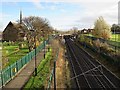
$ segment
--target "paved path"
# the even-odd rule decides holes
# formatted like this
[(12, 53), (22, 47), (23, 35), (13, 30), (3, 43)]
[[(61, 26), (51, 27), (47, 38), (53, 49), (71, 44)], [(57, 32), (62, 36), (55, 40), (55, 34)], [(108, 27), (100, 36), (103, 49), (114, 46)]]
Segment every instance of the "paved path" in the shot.
[[(3, 87), (3, 89), (14, 88), (18, 89), (22, 89), (25, 84), (26, 84), (30, 77), (33, 73), (34, 71), (34, 66), (35, 68), (34, 64), (35, 66), (34, 57), (20, 72), (16, 75), (17, 76), (13, 78), (15, 79), (13, 79), (7, 84)], [(40, 62), (44, 57), (44, 50), (41, 51), (41, 52), (37, 54), (37, 61), (36, 59), (37, 63), (37, 67), (38, 66)], [(47, 48), (46, 49), (47, 51)]]

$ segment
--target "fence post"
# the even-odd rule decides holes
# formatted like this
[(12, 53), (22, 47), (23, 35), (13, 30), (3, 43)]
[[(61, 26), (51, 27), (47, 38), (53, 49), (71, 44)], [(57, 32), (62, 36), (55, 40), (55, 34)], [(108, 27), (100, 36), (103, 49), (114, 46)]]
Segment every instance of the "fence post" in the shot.
[(56, 90), (56, 61), (54, 61), (54, 75), (53, 73), (54, 77), (54, 90)]
[(18, 73), (18, 65), (16, 60), (16, 70)]
[(26, 55), (25, 57), (24, 55), (25, 62), (24, 66), (27, 62), (26, 59)]
[(23, 68), (23, 66), (22, 59), (21, 60), (21, 64)]
[(10, 71), (10, 79), (12, 77), (11, 72), (11, 65), (9, 65)]
[(1, 76), (2, 88), (3, 86), (3, 81), (2, 70), (1, 72)]

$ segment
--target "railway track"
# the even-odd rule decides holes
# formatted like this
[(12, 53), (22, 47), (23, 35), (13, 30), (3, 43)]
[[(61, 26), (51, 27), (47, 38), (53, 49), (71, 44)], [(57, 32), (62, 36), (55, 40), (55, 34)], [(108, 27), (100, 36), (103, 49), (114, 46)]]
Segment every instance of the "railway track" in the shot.
[(73, 75), (74, 76), (70, 79), (74, 79), (76, 83), (77, 88), (98, 88), (107, 89), (120, 88), (120, 79), (115, 76), (110, 72), (107, 70), (106, 69), (103, 65), (98, 62), (83, 50), (75, 44), (74, 40), (69, 37), (70, 36), (65, 36), (64, 39), (65, 37), (65, 42), (67, 49), (68, 55), (70, 56), (70, 60), (69, 58), (71, 64)]

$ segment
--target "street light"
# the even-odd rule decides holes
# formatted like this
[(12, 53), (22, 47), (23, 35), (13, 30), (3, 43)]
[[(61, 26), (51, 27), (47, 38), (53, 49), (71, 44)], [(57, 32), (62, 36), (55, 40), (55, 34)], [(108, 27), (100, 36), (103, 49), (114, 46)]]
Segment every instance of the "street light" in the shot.
[(45, 58), (45, 35), (43, 34), (45, 34), (42, 28), (41, 32), (42, 30), (43, 35), (44, 47), (44, 60)]
[[(114, 38), (115, 42), (116, 42), (116, 31), (114, 27), (114, 36), (115, 40)], [(116, 44), (115, 46), (115, 56), (116, 54)]]
[(34, 45), (35, 53), (35, 76), (37, 76), (37, 71), (36, 58), (36, 31), (33, 29), (29, 30), (32, 32), (34, 32), (34, 39), (35, 47)]

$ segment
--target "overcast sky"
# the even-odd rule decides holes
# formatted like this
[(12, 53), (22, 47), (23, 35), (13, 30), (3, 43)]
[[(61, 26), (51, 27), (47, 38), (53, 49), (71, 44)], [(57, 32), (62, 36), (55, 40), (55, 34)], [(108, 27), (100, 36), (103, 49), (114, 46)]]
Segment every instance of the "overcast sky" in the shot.
[(4, 0), (0, 1), (0, 31), (3, 31), (6, 26), (10, 20), (11, 21), (14, 22), (19, 19), (19, 13), (20, 9), (21, 9), (23, 13), (23, 17), (32, 16), (39, 16), (45, 18), (47, 18), (50, 22), (50, 23), (53, 27), (58, 29), (61, 30), (65, 30), (70, 29), (73, 27), (78, 27), (79, 29), (88, 28), (92, 28), (96, 19), (100, 16), (104, 16), (103, 17), (107, 22), (107, 23), (111, 25), (115, 23), (116, 25), (118, 22), (118, 1), (120, 0)]

